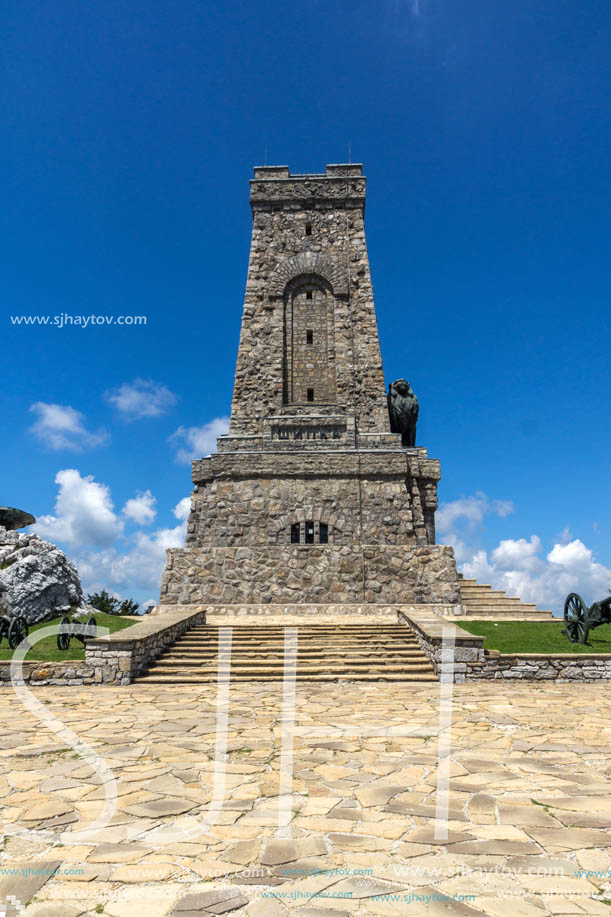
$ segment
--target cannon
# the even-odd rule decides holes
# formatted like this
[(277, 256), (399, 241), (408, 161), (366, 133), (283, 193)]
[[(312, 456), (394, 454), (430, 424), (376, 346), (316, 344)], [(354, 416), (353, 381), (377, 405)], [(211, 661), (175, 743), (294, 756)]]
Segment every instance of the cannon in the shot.
[(611, 595), (600, 601), (594, 603), (589, 607), (578, 593), (570, 593), (566, 598), (564, 608), (565, 633), (571, 642), (586, 644), (588, 637), (589, 631), (603, 624), (611, 623)]
[(15, 649), (29, 633), (29, 627), (25, 617), (19, 615), (14, 617), (4, 616), (0, 617), (0, 643), (6, 636), (10, 649)]
[(69, 650), (71, 639), (78, 639), (84, 646), (88, 640), (95, 638), (97, 624), (95, 616), (91, 615), (84, 626), (81, 622), (74, 622), (67, 616), (63, 616), (60, 621), (57, 636), (57, 646), (60, 651)]

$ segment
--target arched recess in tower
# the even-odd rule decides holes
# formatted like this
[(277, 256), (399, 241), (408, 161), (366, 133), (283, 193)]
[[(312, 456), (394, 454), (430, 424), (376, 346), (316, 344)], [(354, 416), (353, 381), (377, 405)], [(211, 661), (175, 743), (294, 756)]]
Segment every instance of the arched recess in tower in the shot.
[(283, 404), (333, 404), (336, 400), (336, 382), (334, 336), (334, 297), (331, 285), (318, 275), (302, 275), (288, 284), (284, 294)]

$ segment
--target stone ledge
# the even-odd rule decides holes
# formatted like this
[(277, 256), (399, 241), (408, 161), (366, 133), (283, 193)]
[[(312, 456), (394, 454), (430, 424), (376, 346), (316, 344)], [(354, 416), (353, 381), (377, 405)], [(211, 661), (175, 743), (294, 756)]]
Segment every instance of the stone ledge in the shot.
[(554, 659), (559, 661), (566, 660), (576, 661), (581, 660), (599, 660), (611, 663), (611, 653), (551, 653), (547, 654), (543, 653), (502, 653), (497, 650), (486, 651), (486, 656), (490, 657), (494, 656), (503, 659), (532, 660), (534, 661)]
[(467, 667), (466, 678), (470, 680), (521, 680), (532, 681), (547, 680), (593, 682), (604, 680), (611, 680), (611, 654), (570, 653), (562, 654), (544, 654), (538, 653), (504, 654), (497, 651), (486, 651), (482, 660), (475, 664), (471, 662)]
[(151, 662), (176, 642), (180, 636), (197, 624), (206, 623), (206, 611), (200, 604), (192, 606), (174, 606), (173, 610), (162, 615), (152, 613), (129, 629), (129, 635), (119, 632), (89, 641), (86, 646), (86, 661), (93, 669), (95, 683), (116, 684), (130, 684), (136, 676), (143, 673)]
[(443, 636), (449, 629), (454, 642), (453, 660), (450, 667), (452, 671), (452, 680), (457, 683), (463, 683), (467, 676), (469, 662), (475, 668), (484, 661), (483, 637), (471, 634), (463, 630), (446, 617), (442, 617), (437, 613), (432, 612), (427, 608), (412, 606), (410, 610), (399, 612), (399, 619), (410, 626), (421, 648), (431, 662), (436, 675), (444, 675), (442, 667)]
[[(51, 661), (34, 660), (22, 662), (22, 678), (19, 683), (38, 685), (57, 685), (92, 684), (94, 680), (94, 668), (82, 660)], [(0, 686), (11, 686), (10, 665), (10, 660), (0, 662)]]
[[(221, 615), (228, 615), (232, 617), (257, 616), (283, 616), (316, 617), (324, 619), (330, 616), (371, 617), (392, 616), (395, 624), (399, 613), (423, 613), (433, 620), (447, 620), (442, 616), (451, 614), (460, 615), (460, 606), (445, 604), (397, 603), (301, 603), (283, 602), (279, 603), (203, 603), (196, 605), (185, 605), (161, 604), (155, 607), (152, 614), (166, 618), (175, 613), (177, 607), (186, 612), (206, 611), (208, 624), (210, 614)], [(310, 546), (296, 546), (306, 551), (310, 550)]]
[[(174, 605), (160, 617), (158, 610), (160, 606), (155, 606), (154, 610), (128, 629), (90, 640), (87, 644), (87, 648), (107, 648), (110, 644), (114, 647), (122, 647), (148, 640), (152, 637), (174, 626), (186, 621), (192, 616), (206, 610), (202, 604), (195, 605)], [(164, 607), (169, 609), (170, 605)]]

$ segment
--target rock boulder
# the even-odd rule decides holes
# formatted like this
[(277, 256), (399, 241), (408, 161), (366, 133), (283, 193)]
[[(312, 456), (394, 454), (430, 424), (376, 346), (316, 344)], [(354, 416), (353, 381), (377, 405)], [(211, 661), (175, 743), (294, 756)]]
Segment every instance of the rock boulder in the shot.
[(24, 511), (12, 507), (0, 506), (0, 525), (8, 530), (14, 530), (36, 523), (35, 517)]
[(75, 566), (58, 547), (34, 534), (22, 534), (0, 526), (0, 614), (23, 615), (30, 624), (51, 618), (55, 615), (68, 612), (71, 607), (84, 605), (79, 576)]

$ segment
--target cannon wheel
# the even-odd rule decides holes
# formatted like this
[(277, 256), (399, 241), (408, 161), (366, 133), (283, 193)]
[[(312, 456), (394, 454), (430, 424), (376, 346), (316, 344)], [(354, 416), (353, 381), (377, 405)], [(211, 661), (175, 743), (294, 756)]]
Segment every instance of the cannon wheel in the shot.
[(23, 619), (19, 616), (14, 618), (11, 622), (8, 629), (8, 641), (10, 649), (15, 649), (22, 641), (26, 635)]
[(65, 615), (60, 621), (59, 626), (59, 630), (57, 634), (57, 645), (59, 650), (64, 651), (68, 649), (70, 645), (70, 619)]
[(93, 633), (88, 633), (84, 636), (86, 640), (90, 639), (94, 639), (96, 635), (97, 622), (95, 617), (92, 614), (88, 619), (86, 623), (87, 629), (93, 628)]
[(587, 642), (589, 630), (588, 617), (588, 607), (581, 596), (575, 593), (570, 593), (566, 599), (564, 609), (564, 618), (566, 626), (566, 633), (570, 641), (574, 643), (578, 642), (584, 644)]
[(18, 620), (21, 622), (22, 628), (24, 632), (24, 637), (30, 636), (29, 635), (29, 625), (26, 619), (23, 615), (19, 615), (18, 617), (17, 615)]

